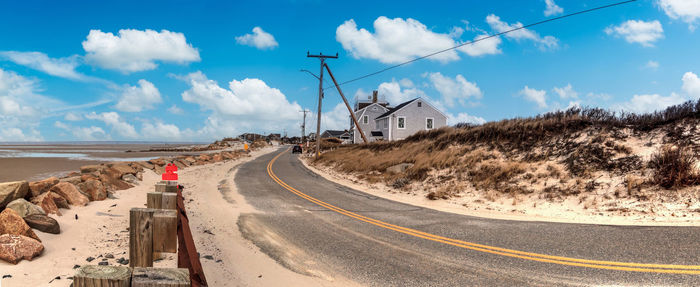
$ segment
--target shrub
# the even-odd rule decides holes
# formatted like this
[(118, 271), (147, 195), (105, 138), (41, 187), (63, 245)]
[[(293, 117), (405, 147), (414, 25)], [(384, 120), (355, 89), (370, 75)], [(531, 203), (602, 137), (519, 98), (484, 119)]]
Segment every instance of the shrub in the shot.
[(649, 167), (655, 170), (653, 178), (653, 182), (665, 188), (675, 188), (700, 184), (700, 177), (695, 170), (695, 166), (696, 160), (693, 154), (685, 148), (673, 146), (669, 147), (667, 146), (661, 148), (659, 152), (653, 155), (649, 163)]

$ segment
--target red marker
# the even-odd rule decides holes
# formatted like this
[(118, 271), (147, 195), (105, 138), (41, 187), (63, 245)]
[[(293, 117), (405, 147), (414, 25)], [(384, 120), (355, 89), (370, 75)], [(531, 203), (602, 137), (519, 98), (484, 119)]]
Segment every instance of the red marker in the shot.
[(162, 180), (167, 180), (174, 181), (178, 180), (178, 174), (176, 173), (178, 168), (177, 167), (177, 166), (171, 163), (170, 163), (166, 165), (165, 169), (165, 173), (162, 174)]

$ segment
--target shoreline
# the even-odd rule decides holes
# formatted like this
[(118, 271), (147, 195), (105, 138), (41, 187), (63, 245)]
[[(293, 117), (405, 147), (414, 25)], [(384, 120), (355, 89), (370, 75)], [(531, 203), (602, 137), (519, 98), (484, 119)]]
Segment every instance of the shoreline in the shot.
[[(324, 178), (335, 183), (361, 191), (371, 195), (419, 207), (432, 209), (455, 214), (485, 218), (504, 220), (583, 224), (629, 226), (700, 226), (700, 220), (687, 219), (683, 221), (677, 220), (662, 221), (667, 217), (657, 217), (661, 220), (653, 220), (632, 216), (597, 215), (583, 214), (571, 210), (567, 212), (558, 210), (560, 216), (547, 215), (536, 213), (524, 214), (520, 212), (514, 212), (512, 207), (505, 208), (507, 204), (501, 203), (502, 210), (497, 210), (492, 206), (484, 205), (467, 207), (456, 199), (442, 200), (432, 200), (417, 194), (422, 191), (407, 192), (394, 189), (382, 183), (366, 183), (355, 176), (338, 172), (329, 167), (319, 168), (310, 164), (311, 158), (301, 157), (301, 161), (306, 168)], [(543, 211), (547, 207), (535, 209), (535, 211)]]

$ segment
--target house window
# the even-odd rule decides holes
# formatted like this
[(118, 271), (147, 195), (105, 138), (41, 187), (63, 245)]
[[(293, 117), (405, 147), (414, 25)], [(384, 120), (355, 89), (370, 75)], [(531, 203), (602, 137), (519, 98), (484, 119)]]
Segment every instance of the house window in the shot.
[(422, 102), (417, 102), (417, 106), (420, 107), (422, 107)]
[(368, 115), (364, 115), (363, 118), (363, 124), (368, 124)]
[(400, 129), (405, 129), (405, 128), (406, 122), (405, 124), (406, 118), (404, 117), (398, 117), (397, 123), (397, 127)]
[(432, 118), (426, 118), (426, 129), (429, 130), (433, 129), (434, 127), (434, 119)]

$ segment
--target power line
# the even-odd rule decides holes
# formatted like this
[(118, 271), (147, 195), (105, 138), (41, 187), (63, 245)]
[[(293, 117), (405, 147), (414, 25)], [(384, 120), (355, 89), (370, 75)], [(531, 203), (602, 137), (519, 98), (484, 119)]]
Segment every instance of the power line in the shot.
[[(456, 46), (445, 49), (407, 61), (391, 66), (385, 68), (356, 78), (339, 83), (338, 86), (344, 85), (353, 82), (376, 75), (395, 68), (399, 67), (442, 53), (456, 49), (466, 45), (473, 44), (485, 40), (523, 29), (554, 21), (559, 20), (581, 14), (583, 14), (620, 5), (627, 4), (638, 0), (628, 0), (596, 7), (560, 16), (536, 22), (491, 35), (463, 43)], [(329, 86), (329, 87), (324, 88), (324, 90), (333, 88), (337, 86)]]

